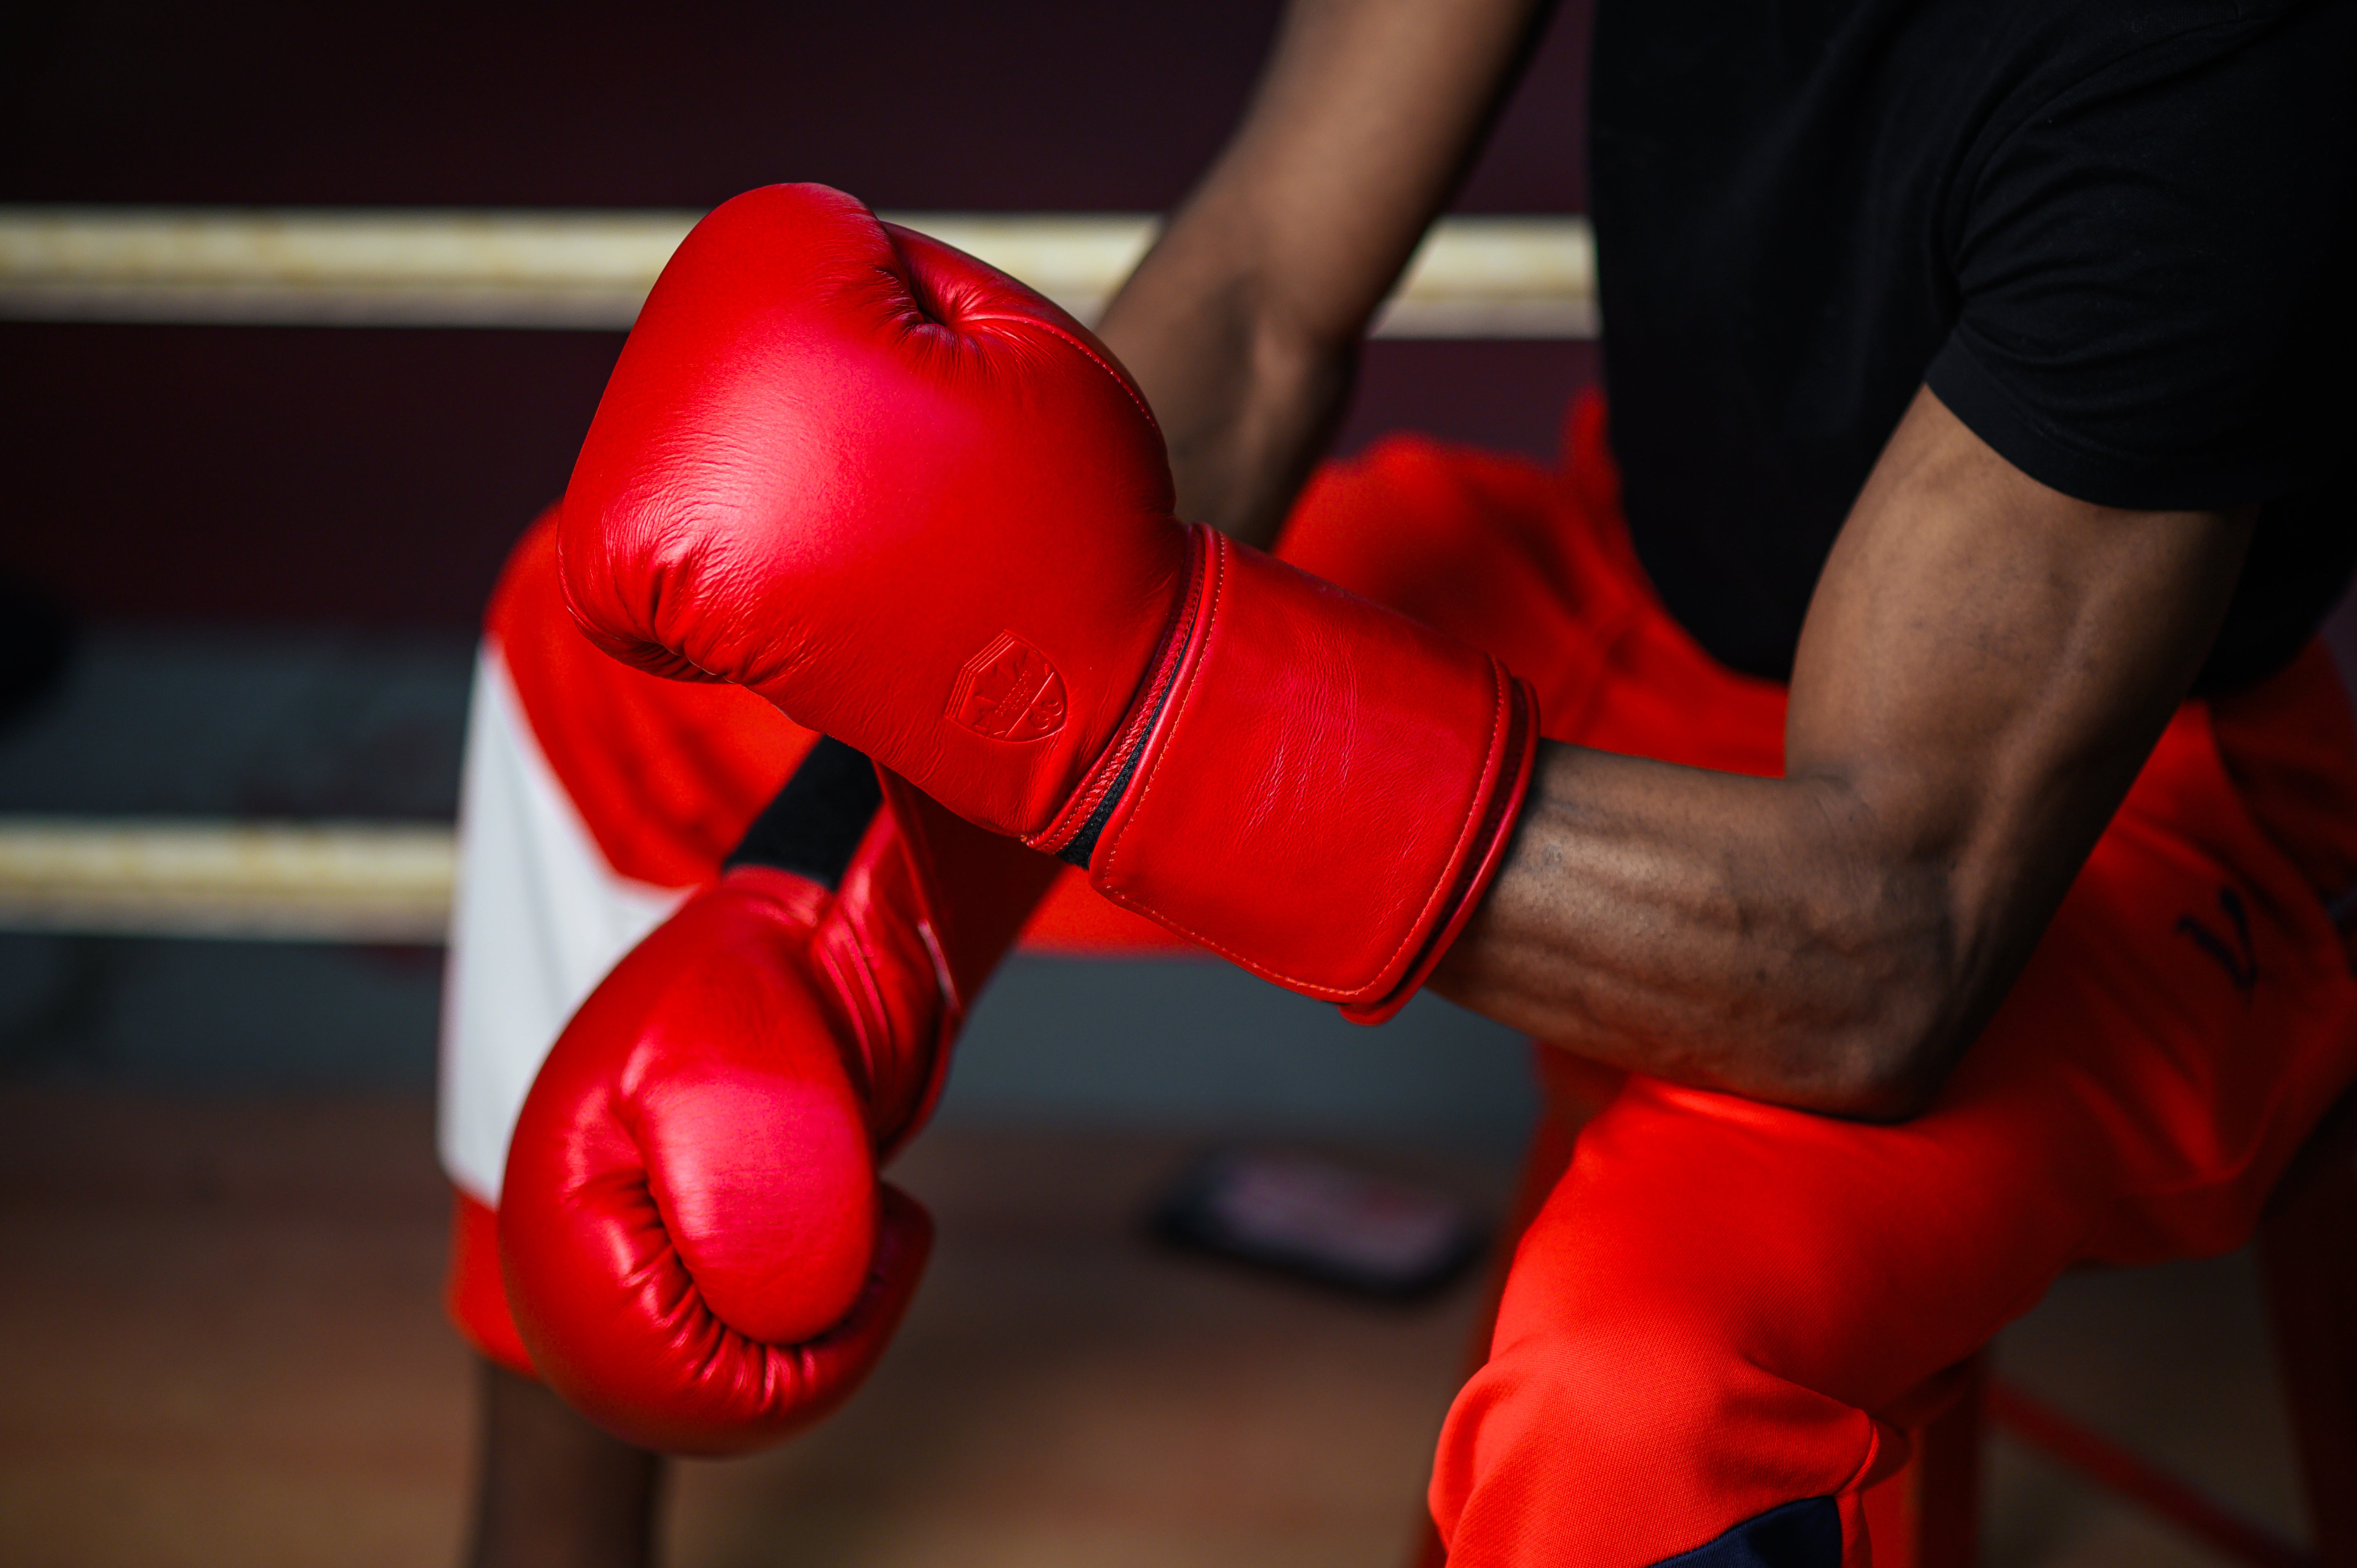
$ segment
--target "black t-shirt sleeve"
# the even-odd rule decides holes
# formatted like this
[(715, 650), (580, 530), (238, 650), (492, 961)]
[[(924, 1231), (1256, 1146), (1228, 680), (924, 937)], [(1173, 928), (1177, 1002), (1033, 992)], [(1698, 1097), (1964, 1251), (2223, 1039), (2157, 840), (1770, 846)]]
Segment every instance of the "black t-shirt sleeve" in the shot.
[(2027, 474), (2094, 504), (2154, 510), (2240, 506), (2324, 484), (2348, 447), (2349, 276), (2357, 182), (2357, 4), (2311, 0), (2175, 15), (2179, 31), (2130, 47), (2109, 63), (2053, 92), (2010, 125), (1991, 124), (1987, 150), (1948, 217), (1961, 315), (1926, 375), (1932, 391), (1975, 432)]

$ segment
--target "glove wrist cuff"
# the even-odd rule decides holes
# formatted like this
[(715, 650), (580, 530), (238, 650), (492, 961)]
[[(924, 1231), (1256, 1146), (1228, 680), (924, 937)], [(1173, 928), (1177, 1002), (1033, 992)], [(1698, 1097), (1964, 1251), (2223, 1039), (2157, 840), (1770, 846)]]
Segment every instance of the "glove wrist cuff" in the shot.
[(1289, 988), (1338, 1004), (1355, 1020), (1378, 1023), (1402, 1006), (1442, 957), (1500, 867), (1530, 779), (1539, 727), (1532, 690), (1491, 657), (1208, 531), (1198, 530), (1199, 563), (1181, 635), (1165, 643), (1169, 673), (1148, 682), (1140, 741), (1093, 770), (1106, 784), (1090, 813), (1099, 831), (1069, 837), (1066, 847), (1087, 843), (1092, 881), (1102, 894)]

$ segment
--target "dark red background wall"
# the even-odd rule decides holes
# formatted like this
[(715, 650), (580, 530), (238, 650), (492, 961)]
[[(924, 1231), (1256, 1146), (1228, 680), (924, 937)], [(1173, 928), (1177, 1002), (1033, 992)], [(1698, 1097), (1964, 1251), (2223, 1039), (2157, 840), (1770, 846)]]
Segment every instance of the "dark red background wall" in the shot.
[[(768, 180), (819, 178), (884, 208), (1158, 210), (1182, 195), (1241, 110), (1275, 24), (1275, 6), (1239, 0), (1027, 0), (993, 6), (926, 3), (813, 5), (253, 7), (228, 19), (156, 5), (20, 5), (0, 27), (0, 201), (703, 207)], [(515, 532), (559, 489), (620, 338), (611, 334), (12, 324), (0, 324), (0, 472), (7, 476), (0, 572), (36, 582), (89, 618), (412, 625), (469, 623)], [(1595, 373), (1587, 344), (1390, 343), (1371, 349), (1345, 447), (1400, 426), (1545, 454), (1567, 393)], [(1471, 211), (1577, 211), (1584, 207), (1580, 111), (1586, 5), (1566, 4), (1458, 206)]]

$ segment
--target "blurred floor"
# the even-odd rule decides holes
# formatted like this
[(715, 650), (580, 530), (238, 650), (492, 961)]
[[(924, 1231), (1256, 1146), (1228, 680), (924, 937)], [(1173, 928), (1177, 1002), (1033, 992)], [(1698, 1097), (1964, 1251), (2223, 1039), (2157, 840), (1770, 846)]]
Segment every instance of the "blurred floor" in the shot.
[[(1382, 1309), (1156, 1251), (1136, 1239), (1135, 1214), (1188, 1147), (1171, 1135), (1010, 1132), (969, 1124), (938, 1129), (899, 1169), (942, 1220), (942, 1239), (924, 1295), (878, 1377), (824, 1432), (754, 1461), (686, 1466), (674, 1493), (669, 1561), (678, 1568), (739, 1564), (1394, 1564), (1473, 1305), (1469, 1286), (1421, 1308)], [(431, 1161), (430, 1108), (414, 1098), (145, 1100), (114, 1090), (0, 1090), (0, 1560), (15, 1564), (444, 1564), (456, 1559), (469, 1434), (469, 1368), (436, 1307), (447, 1196)], [(2298, 1509), (2250, 1267), (2239, 1257), (2195, 1266), (2071, 1278), (2004, 1343), (2009, 1373), (2288, 1530)], [(2000, 1443), (1989, 1519), (1991, 1563), (2196, 1565), (2216, 1561)], [(1508, 1175), (1501, 1165), (1427, 1158), (1402, 1168), (1493, 1200)]]

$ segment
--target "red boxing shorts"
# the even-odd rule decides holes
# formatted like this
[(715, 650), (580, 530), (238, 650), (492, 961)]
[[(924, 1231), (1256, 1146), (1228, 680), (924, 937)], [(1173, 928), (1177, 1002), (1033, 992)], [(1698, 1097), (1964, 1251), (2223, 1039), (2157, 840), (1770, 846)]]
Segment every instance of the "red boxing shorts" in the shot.
[[(1453, 1565), (1856, 1568), (1871, 1561), (1860, 1495), (1905, 1462), (1902, 1431), (1961, 1362), (2077, 1262), (2135, 1263), (2224, 1251), (2243, 1242), (2287, 1161), (2357, 1070), (2357, 982), (2330, 908), (2357, 886), (2357, 732), (2330, 660), (2317, 647), (2253, 693), (2181, 709), (2081, 875), (2015, 990), (1928, 1115), (1897, 1127), (1849, 1122), (1597, 1069), (1541, 1050), (1556, 1114), (1534, 1153), (1543, 1200), (1512, 1257), (1488, 1359), (1454, 1403), (1439, 1444), (1428, 1500)], [(1628, 545), (1598, 403), (1574, 411), (1563, 472), (1409, 439), (1322, 472), (1295, 514), (1283, 552), (1296, 563), (1489, 649), (1535, 682), (1550, 737), (1710, 768), (1774, 775), (1781, 767), (1784, 690), (1717, 667), (1659, 607)]]

